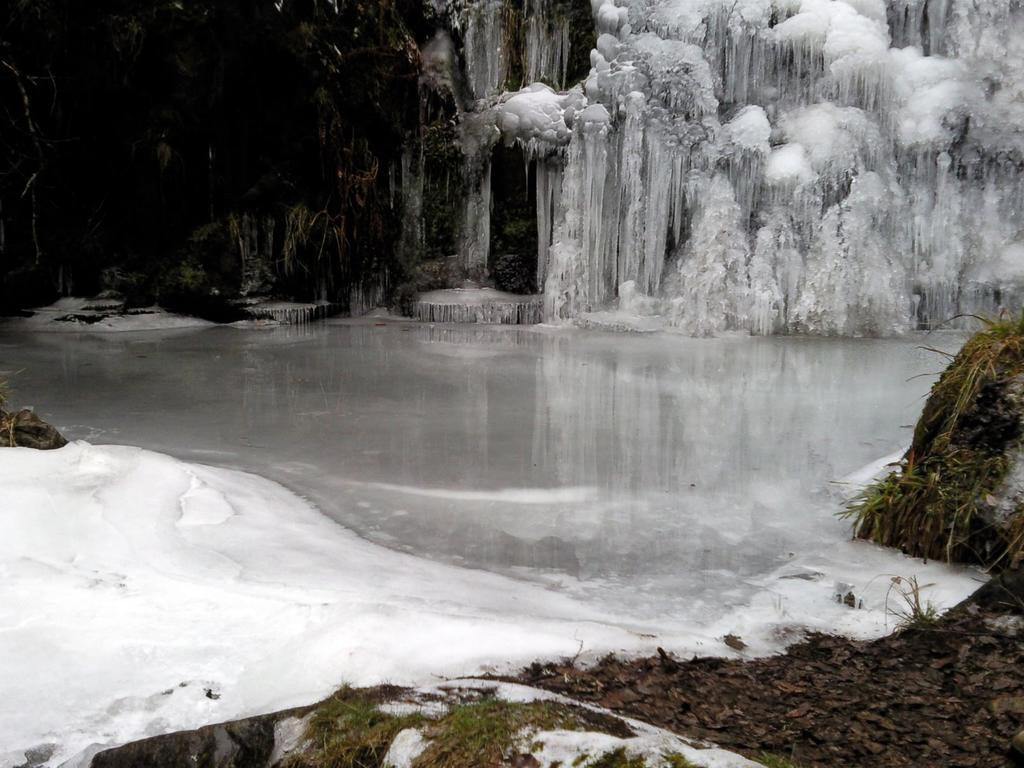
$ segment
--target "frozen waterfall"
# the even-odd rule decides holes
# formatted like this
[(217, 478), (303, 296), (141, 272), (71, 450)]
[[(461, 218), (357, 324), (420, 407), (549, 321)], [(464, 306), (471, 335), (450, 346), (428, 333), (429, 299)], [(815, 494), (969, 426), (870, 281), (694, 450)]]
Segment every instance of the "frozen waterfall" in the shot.
[[(535, 166), (539, 272), (547, 321), (561, 321), (627, 303), (695, 336), (735, 329), (754, 333), (887, 334), (937, 325), (959, 314), (1019, 308), (1024, 290), (1024, 2), (1008, 0), (572, 0), (591, 4), (595, 30), (590, 74), (582, 84), (564, 83), (569, 33), (551, 21), (569, 0), (450, 0), (447, 7), (463, 45), (463, 65), (476, 101), (468, 110), (481, 147), (492, 145), (498, 134)], [(467, 205), (463, 231), (472, 233), (472, 261), (485, 265), (489, 190), (486, 169), (475, 188), (486, 198)], [(503, 93), (515, 66), (535, 85)], [(525, 62), (513, 63), (511, 40), (525, 38)]]

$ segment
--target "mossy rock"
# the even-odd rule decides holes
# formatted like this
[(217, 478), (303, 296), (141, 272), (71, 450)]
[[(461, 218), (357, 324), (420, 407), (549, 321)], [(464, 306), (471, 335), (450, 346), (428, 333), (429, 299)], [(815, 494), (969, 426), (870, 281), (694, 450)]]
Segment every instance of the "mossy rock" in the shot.
[(498, 685), (457, 685), (415, 690), (386, 686), (363, 689), (345, 687), (316, 705), (147, 739), (96, 754), (94, 768), (338, 768), (569, 768), (693, 768), (704, 763), (693, 743), (656, 729), (648, 729), (613, 714), (541, 694), (536, 699), (519, 691), (510, 699), (502, 697)]
[(1024, 314), (1014, 320), (991, 321), (968, 341), (935, 384), (915, 430), (912, 445), (896, 470), (867, 489), (847, 510), (859, 537), (901, 549), (911, 556), (981, 565), (996, 570), (1018, 567), (1024, 558), (1024, 343)]

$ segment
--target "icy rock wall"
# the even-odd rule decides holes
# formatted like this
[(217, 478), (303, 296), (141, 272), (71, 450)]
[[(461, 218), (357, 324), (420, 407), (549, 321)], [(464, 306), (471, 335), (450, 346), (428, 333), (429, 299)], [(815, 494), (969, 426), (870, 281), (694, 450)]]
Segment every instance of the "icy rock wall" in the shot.
[[(475, 102), (463, 116), (460, 128), (460, 137), (466, 160), (463, 172), (468, 191), (459, 228), (458, 248), (461, 262), (471, 275), (482, 275), (489, 263), (491, 231), (490, 153), (498, 139), (494, 105), (510, 86), (543, 81), (557, 87), (565, 87), (569, 70), (571, 46), (570, 20), (558, 6), (559, 0), (447, 0), (435, 0), (454, 34), (462, 43), (461, 57), (469, 95)], [(537, 186), (546, 207), (538, 203), (538, 232), (547, 232), (538, 239), (542, 244), (538, 280), (542, 283), (556, 208), (555, 202), (561, 191), (561, 164), (556, 162), (550, 169), (538, 169)], [(558, 140), (569, 138), (567, 131)]]
[[(628, 282), (657, 301), (642, 303), (695, 336), (734, 329), (757, 333), (886, 334), (936, 325), (960, 313), (1018, 307), (1024, 295), (1024, 11), (1019, 0), (594, 0), (595, 42), (588, 79), (565, 93), (539, 84), (502, 96), (498, 77), (482, 76), (501, 136), (537, 163), (538, 227), (546, 320), (566, 320), (616, 302), (620, 284)], [(468, 71), (498, 71), (500, 45), (466, 51)], [(472, 64), (477, 53), (490, 63)]]
[(543, 81), (560, 88), (566, 87), (571, 47), (570, 20), (563, 14), (558, 13), (553, 0), (448, 0), (448, 21), (462, 36), (464, 65), (470, 87), (475, 97), (480, 99), (499, 95), (509, 84), (510, 79), (516, 79), (516, 85)]

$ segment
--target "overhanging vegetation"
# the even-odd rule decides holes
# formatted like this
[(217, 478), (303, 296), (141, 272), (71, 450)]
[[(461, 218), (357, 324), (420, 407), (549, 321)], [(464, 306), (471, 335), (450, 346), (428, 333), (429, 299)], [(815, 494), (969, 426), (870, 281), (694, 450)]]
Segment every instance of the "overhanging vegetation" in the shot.
[(985, 322), (985, 328), (971, 338), (934, 385), (914, 434), (913, 443), (896, 470), (872, 485), (850, 505), (845, 514), (854, 520), (856, 536), (887, 546), (898, 547), (910, 555), (947, 561), (973, 563), (996, 569), (1015, 566), (1024, 558), (1024, 511), (1019, 504), (1009, 510), (1001, 489), (1019, 455), (1024, 394), (1024, 314), (1016, 318)]

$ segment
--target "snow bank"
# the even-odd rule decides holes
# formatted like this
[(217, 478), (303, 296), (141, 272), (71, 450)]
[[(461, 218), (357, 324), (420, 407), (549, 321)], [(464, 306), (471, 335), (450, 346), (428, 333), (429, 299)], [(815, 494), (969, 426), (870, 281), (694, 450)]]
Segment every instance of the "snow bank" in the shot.
[[(869, 545), (849, 543), (800, 554), (779, 571), (756, 581), (754, 598), (705, 627), (685, 618), (656, 616), (641, 626), (628, 624), (570, 596), (495, 575), (456, 568), (380, 548), (337, 526), (283, 487), (246, 473), (191, 465), (141, 449), (74, 443), (56, 452), (5, 449), (0, 456), (0, 682), (0, 766), (21, 764), (25, 750), (53, 743), (52, 765), (90, 748), (307, 703), (346, 682), (423, 684), (428, 679), (498, 668), (509, 670), (534, 659), (577, 654), (582, 646), (588, 659), (609, 651), (651, 652), (657, 644), (678, 653), (732, 654), (721, 640), (727, 633), (742, 635), (754, 655), (778, 650), (794, 625), (870, 638), (891, 629), (885, 615), (885, 574), (916, 575), (929, 586), (927, 598), (944, 607), (959, 601), (977, 585), (972, 574), (910, 560)], [(833, 601), (836, 583), (852, 584), (865, 609), (853, 611)]]
[(20, 764), (23, 749), (58, 743), (52, 765), (94, 744), (111, 744), (313, 701), (346, 681), (357, 684), (421, 681), (431, 676), (473, 672), (497, 658), (512, 666), (542, 656), (576, 653), (578, 642), (611, 647), (630, 643), (628, 632), (591, 623), (585, 607), (541, 590), (482, 573), (461, 570), (381, 549), (338, 527), (281, 486), (245, 473), (197, 467), (142, 449), (74, 444), (56, 452), (5, 449), (0, 459), (0, 670), (0, 766)]

